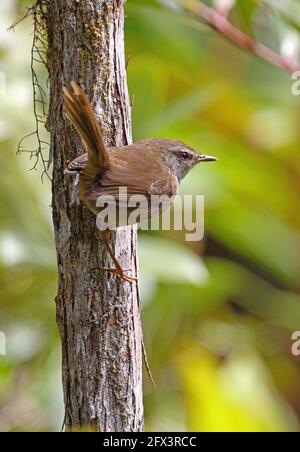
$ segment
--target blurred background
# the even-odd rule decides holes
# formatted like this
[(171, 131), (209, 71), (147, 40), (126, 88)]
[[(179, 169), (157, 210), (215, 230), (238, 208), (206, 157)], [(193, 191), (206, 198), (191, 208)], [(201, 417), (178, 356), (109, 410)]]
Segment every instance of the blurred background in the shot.
[[(293, 331), (300, 330), (300, 222), (299, 206), (300, 186), (300, 97), (293, 95), (291, 75), (241, 51), (205, 25), (175, 10), (176, 1), (127, 0), (126, 51), (129, 56), (128, 79), (133, 108), (134, 138), (159, 137), (179, 138), (202, 152), (218, 156), (218, 163), (196, 167), (183, 182), (181, 192), (188, 194), (205, 194), (205, 239), (200, 242), (185, 242), (183, 232), (141, 232), (139, 249), (142, 277), (143, 319), (147, 349), (157, 388), (153, 388), (145, 372), (145, 406), (146, 428), (150, 431), (299, 431), (300, 411), (300, 362), (291, 353)], [(0, 69), (6, 80), (6, 91), (0, 95), (0, 331), (5, 332), (7, 340), (7, 356), (0, 356), (0, 431), (59, 431), (63, 420), (59, 338), (55, 322), (56, 264), (51, 217), (51, 189), (47, 177), (41, 182), (41, 168), (31, 171), (35, 161), (29, 159), (29, 154), (15, 155), (21, 138), (35, 129), (33, 112), (30, 61), (32, 26), (30, 18), (19, 25), (14, 32), (6, 32), (10, 24), (23, 14), (30, 1), (0, 0)], [(299, 41), (299, 1), (264, 1), (244, 0), (224, 3), (231, 6), (229, 18), (236, 26), (277, 51), (296, 52)], [(31, 137), (23, 146), (34, 150), (35, 143)], [(39, 77), (46, 79), (45, 73), (38, 67)], [(219, 8), (222, 2), (205, 2)]]

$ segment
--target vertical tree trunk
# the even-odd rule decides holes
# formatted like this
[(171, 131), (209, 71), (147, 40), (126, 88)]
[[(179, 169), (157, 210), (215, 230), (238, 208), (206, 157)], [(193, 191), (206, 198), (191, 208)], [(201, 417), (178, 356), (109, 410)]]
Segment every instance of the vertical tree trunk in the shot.
[[(76, 133), (63, 113), (62, 88), (74, 79), (80, 83), (92, 101), (103, 127), (106, 143), (110, 145), (128, 144), (131, 140), (130, 102), (128, 97), (124, 53), (124, 0), (47, 0), (46, 17), (48, 36), (48, 67), (50, 78), (50, 109), (47, 124), (51, 134), (51, 150), (53, 157), (53, 214), (58, 261), (59, 283), (57, 299), (57, 320), (61, 335), (63, 363), (63, 384), (66, 414), (65, 425), (68, 430), (81, 428), (110, 432), (142, 431), (143, 427), (142, 378), (142, 335), (140, 318), (138, 285), (121, 282), (114, 276), (102, 272), (100, 267), (112, 265), (103, 246), (96, 233), (96, 218), (79, 204), (76, 183), (62, 174), (67, 162), (84, 152)], [(132, 276), (137, 275), (136, 240), (136, 229), (131, 227), (118, 230), (111, 242), (124, 269), (133, 269)]]

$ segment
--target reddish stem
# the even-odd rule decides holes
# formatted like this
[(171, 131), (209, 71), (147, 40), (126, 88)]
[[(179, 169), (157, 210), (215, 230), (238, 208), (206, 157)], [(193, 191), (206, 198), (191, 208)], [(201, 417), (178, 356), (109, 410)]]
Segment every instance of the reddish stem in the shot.
[(251, 37), (238, 29), (231, 24), (228, 19), (215, 10), (209, 7), (201, 2), (193, 0), (184, 0), (183, 3), (189, 12), (191, 12), (199, 17), (206, 22), (209, 26), (213, 28), (224, 36), (230, 41), (239, 47), (252, 53), (266, 61), (289, 72), (293, 73), (300, 70), (300, 66), (292, 60), (285, 57), (277, 53), (260, 43), (256, 41)]

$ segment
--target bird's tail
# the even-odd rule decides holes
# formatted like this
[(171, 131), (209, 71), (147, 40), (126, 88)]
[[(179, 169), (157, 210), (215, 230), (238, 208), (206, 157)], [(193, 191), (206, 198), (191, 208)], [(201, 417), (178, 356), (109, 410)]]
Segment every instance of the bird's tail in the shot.
[(101, 173), (108, 166), (109, 160), (109, 156), (104, 143), (102, 131), (92, 106), (84, 92), (80, 88), (77, 83), (73, 81), (71, 84), (73, 92), (64, 87), (64, 105), (67, 115), (76, 129), (80, 136), (82, 141), (85, 146), (88, 153), (88, 158), (87, 167)]

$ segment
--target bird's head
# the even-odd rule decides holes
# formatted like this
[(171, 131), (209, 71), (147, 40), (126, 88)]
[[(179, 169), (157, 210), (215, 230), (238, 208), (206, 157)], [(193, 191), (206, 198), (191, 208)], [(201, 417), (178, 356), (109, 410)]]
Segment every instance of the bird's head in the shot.
[(180, 181), (196, 164), (204, 162), (216, 161), (217, 159), (214, 157), (200, 154), (188, 146), (181, 142), (176, 140), (166, 139), (157, 139), (157, 144), (156, 148), (159, 155), (170, 170), (178, 179)]

